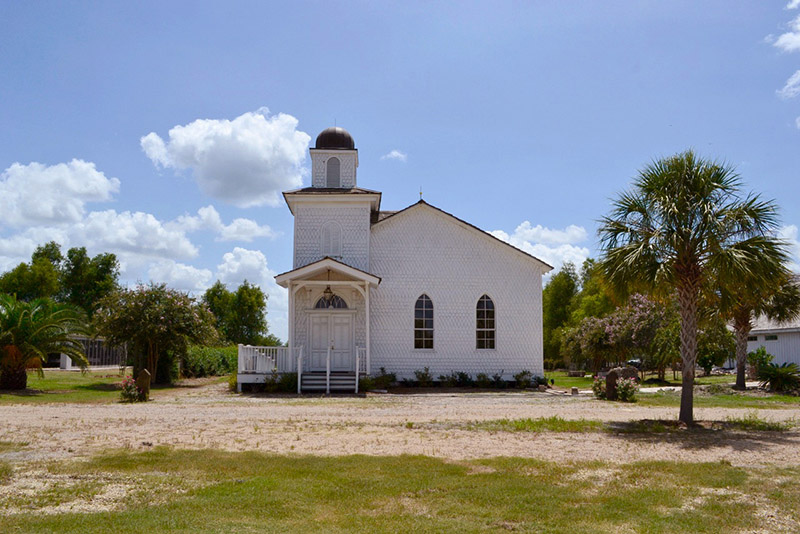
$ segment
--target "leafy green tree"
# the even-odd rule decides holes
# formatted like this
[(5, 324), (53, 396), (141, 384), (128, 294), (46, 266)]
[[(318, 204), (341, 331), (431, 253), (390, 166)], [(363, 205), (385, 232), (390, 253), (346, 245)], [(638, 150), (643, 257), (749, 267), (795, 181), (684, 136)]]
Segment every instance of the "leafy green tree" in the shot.
[(603, 272), (595, 260), (589, 258), (584, 261), (581, 271), (581, 289), (578, 295), (573, 300), (570, 323), (575, 325), (587, 317), (604, 317), (617, 310), (618, 304), (606, 280)]
[(267, 296), (258, 286), (251, 284), (246, 280), (234, 292), (229, 291), (223, 283), (218, 281), (207, 290), (203, 297), (203, 301), (215, 316), (217, 328), (225, 340), (231, 343), (270, 346), (280, 345), (281, 341), (273, 335), (268, 333), (268, 325), (266, 319)]
[(22, 263), (10, 271), (0, 276), (0, 292), (14, 294), (20, 299), (28, 301), (38, 298), (50, 298), (75, 305), (81, 308), (91, 317), (100, 299), (111, 292), (116, 288), (119, 274), (119, 265), (115, 255), (109, 253), (99, 254), (93, 258), (89, 257), (85, 248), (70, 248), (65, 259), (58, 243), (52, 241), (36, 248), (29, 263)]
[(544, 355), (546, 359), (555, 362), (562, 360), (560, 348), (560, 329), (569, 321), (572, 302), (578, 292), (578, 278), (573, 263), (565, 263), (559, 272), (553, 275), (543, 291), (543, 321)]
[(108, 253), (99, 254), (91, 258), (84, 247), (68, 249), (67, 256), (63, 263), (61, 282), (61, 290), (64, 301), (80, 307), (91, 317), (102, 298), (116, 289), (119, 272), (119, 264), (114, 254)]
[(782, 255), (783, 245), (774, 235), (777, 228), (777, 210), (775, 204), (752, 194), (742, 197), (740, 179), (732, 167), (705, 160), (688, 151), (677, 155), (652, 162), (640, 172), (631, 189), (619, 196), (610, 215), (603, 218), (599, 232), (604, 252), (602, 265), (609, 281), (618, 287), (677, 293), (681, 322), (682, 393), (679, 419), (686, 423), (693, 423), (693, 386), (697, 352), (698, 308), (702, 289), (717, 277), (763, 276), (773, 268), (772, 258)]
[(46, 259), (41, 257), (33, 260), (30, 264), (22, 263), (13, 269), (0, 276), (0, 293), (16, 295), (18, 299), (26, 301), (42, 298), (53, 298), (57, 296), (60, 290), (59, 273), (58, 268)]
[(734, 355), (736, 346), (734, 334), (728, 330), (724, 321), (721, 317), (715, 316), (698, 334), (698, 353), (697, 362), (699, 367), (703, 369), (705, 375), (709, 375), (715, 366), (721, 366)]
[(128, 351), (134, 358), (134, 372), (146, 367), (155, 382), (169, 382), (172, 377), (167, 373), (168, 367), (159, 364), (160, 359), (167, 358), (174, 361), (185, 356), (188, 346), (192, 343), (213, 343), (217, 341), (217, 333), (213, 326), (214, 318), (205, 305), (200, 304), (183, 292), (168, 288), (165, 284), (139, 285), (135, 288), (119, 290), (103, 298), (94, 318), (98, 332), (112, 345), (127, 345)]
[(49, 353), (66, 354), (78, 365), (84, 368), (88, 365), (83, 345), (75, 336), (87, 333), (85, 315), (78, 309), (69, 305), (55, 303), (47, 299), (36, 299), (29, 302), (23, 301), (12, 295), (2, 294), (0, 298), (0, 389), (25, 389), (27, 385), (27, 368), (35, 367), (41, 375), (42, 364), (46, 362)]

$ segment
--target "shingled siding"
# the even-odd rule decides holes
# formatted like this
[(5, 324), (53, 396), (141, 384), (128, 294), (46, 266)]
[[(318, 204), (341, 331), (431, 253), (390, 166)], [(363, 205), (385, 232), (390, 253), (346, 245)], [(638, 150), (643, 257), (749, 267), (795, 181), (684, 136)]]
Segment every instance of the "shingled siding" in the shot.
[(306, 204), (297, 206), (295, 214), (294, 251), (294, 269), (310, 264), (323, 258), (321, 251), (321, 230), (324, 224), (330, 221), (335, 221), (341, 226), (342, 234), (342, 257), (337, 259), (353, 267), (367, 271), (369, 259), (370, 225), (370, 212), (369, 203), (365, 202), (340, 205)]
[[(542, 305), (541, 266), (504, 244), (485, 237), (448, 216), (426, 205), (419, 205), (372, 227), (369, 272), (381, 277), (383, 282), (371, 294), (372, 373), (382, 367), (397, 373), (399, 378), (413, 378), (413, 372), (428, 366), (435, 377), (455, 371), (492, 374), (502, 372), (507, 380), (524, 368), (540, 376), (543, 372)], [(414, 303), (423, 292), (432, 299), (434, 308), (434, 350), (414, 350)], [(491, 297), (496, 307), (496, 350), (476, 350), (476, 303), (484, 293)]]
[[(766, 333), (762, 331), (756, 332), (751, 332), (751, 336), (757, 337), (757, 341), (748, 341), (748, 352), (755, 351), (759, 346), (764, 346), (767, 352), (774, 356), (773, 363), (779, 364), (786, 363), (794, 363), (800, 366), (800, 332), (796, 331), (781, 331), (777, 329)], [(766, 340), (767, 335), (777, 336), (777, 339)]]
[(319, 187), (323, 188), (327, 186), (326, 174), (327, 166), (327, 160), (332, 157), (337, 157), (340, 161), (340, 175), (341, 183), (340, 187), (345, 188), (356, 187), (356, 163), (357, 153), (354, 151), (332, 150), (323, 150), (315, 149), (311, 154), (313, 174), (312, 179), (312, 183), (313, 187)]

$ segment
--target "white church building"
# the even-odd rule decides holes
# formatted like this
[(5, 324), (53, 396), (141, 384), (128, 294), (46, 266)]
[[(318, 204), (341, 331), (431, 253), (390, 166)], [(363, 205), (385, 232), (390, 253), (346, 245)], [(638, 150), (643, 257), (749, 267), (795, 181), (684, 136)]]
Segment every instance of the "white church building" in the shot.
[(501, 374), (507, 381), (522, 370), (543, 375), (542, 302), (542, 276), (553, 267), (459, 218), (422, 200), (399, 211), (381, 211), (381, 193), (357, 185), (358, 151), (350, 133), (339, 127), (322, 131), (311, 149), (312, 185), (283, 193), (294, 220), (294, 269), (276, 276), (277, 283), (288, 290), (289, 330), (287, 347), (239, 347), (239, 384), (263, 382), (270, 373), (298, 372), (298, 391), (357, 391), (359, 376), (377, 374), (381, 368), (402, 378), (414, 379), (414, 372), (428, 368), (433, 377), (454, 372)]

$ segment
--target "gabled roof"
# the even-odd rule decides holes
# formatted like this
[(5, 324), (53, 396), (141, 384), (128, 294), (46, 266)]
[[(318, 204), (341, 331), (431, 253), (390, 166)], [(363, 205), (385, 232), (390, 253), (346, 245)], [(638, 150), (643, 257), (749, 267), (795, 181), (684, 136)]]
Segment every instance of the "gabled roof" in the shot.
[(552, 266), (536, 257), (498, 238), (474, 225), (457, 217), (450, 213), (428, 203), (421, 199), (417, 202), (401, 210), (394, 212), (380, 212), (388, 214), (384, 217), (378, 217), (378, 220), (373, 223), (373, 226), (379, 225), (392, 220), (396, 217), (401, 216), (413, 208), (423, 206), (433, 210), (446, 216), (487, 238), (501, 244), (522, 255), (527, 259), (533, 260), (545, 269), (544, 272), (548, 272), (554, 268)]
[(800, 331), (800, 318), (797, 318), (781, 323), (772, 320), (761, 314), (752, 321), (752, 325), (751, 334), (755, 334), (768, 332), (789, 331)]
[(325, 258), (290, 271), (275, 276), (276, 283), (282, 287), (287, 287), (289, 282), (300, 279), (306, 279), (324, 271), (329, 270), (341, 273), (352, 278), (368, 283), (373, 286), (379, 285), (382, 279), (375, 275), (348, 265), (330, 257), (326, 256)]
[(304, 188), (296, 189), (284, 192), (283, 195), (292, 194), (320, 194), (324, 193), (353, 194), (375, 194), (380, 195), (381, 193), (377, 191), (358, 187), (348, 188), (306, 187)]

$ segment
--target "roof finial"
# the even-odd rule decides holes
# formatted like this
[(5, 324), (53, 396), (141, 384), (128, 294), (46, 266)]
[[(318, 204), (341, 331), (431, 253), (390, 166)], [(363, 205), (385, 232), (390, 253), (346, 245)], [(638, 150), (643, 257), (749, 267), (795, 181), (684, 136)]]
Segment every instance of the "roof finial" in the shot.
[(422, 186), (420, 186), (419, 195), (421, 201), (423, 199), (423, 195)]

